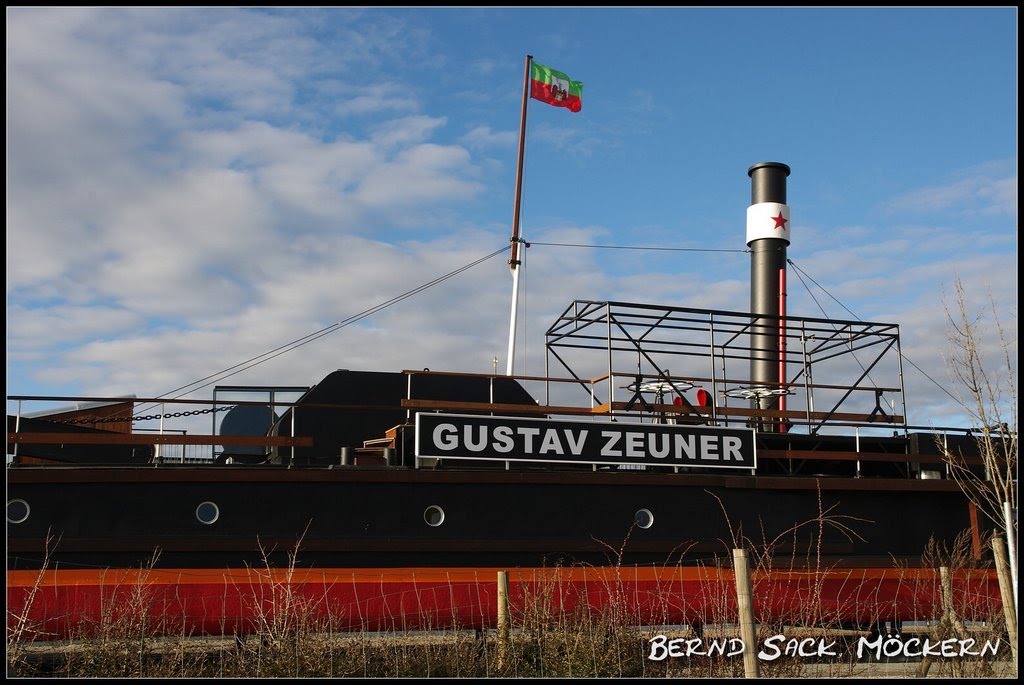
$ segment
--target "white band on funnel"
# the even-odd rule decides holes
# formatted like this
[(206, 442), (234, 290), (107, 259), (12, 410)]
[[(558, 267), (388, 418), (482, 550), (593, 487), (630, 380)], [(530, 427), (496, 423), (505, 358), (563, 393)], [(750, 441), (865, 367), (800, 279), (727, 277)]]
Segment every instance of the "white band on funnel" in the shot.
[(790, 241), (790, 210), (787, 205), (773, 202), (766, 202), (747, 206), (747, 222), (746, 241), (748, 245), (756, 240), (770, 238), (786, 240), (787, 245)]

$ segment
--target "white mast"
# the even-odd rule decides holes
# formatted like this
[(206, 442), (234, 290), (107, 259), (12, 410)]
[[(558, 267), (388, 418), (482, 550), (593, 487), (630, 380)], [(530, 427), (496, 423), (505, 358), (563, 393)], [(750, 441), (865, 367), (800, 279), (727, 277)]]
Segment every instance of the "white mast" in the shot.
[(511, 302), (510, 326), (506, 375), (511, 376), (514, 371), (514, 363), (519, 285), (519, 268), (522, 260), (520, 250), (519, 220), (525, 140), (525, 133), (527, 106), (530, 91), (531, 55), (526, 55), (525, 67), (517, 168), (512, 233), (510, 240), (510, 258), (509, 262), (513, 278), (513, 288)]

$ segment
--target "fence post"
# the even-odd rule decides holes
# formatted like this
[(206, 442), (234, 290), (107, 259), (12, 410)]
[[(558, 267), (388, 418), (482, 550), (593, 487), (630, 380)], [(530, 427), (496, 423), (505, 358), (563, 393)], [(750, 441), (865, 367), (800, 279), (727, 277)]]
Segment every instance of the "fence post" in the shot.
[(508, 571), (503, 570), (497, 572), (497, 619), (498, 641), (497, 649), (498, 669), (501, 670), (505, 668), (510, 630), (508, 603)]
[(743, 656), (744, 660), (744, 675), (748, 678), (760, 678), (759, 666), (756, 654), (756, 638), (752, 600), (752, 589), (745, 549), (733, 549), (735, 578), (737, 595), (737, 605), (740, 625), (741, 639), (744, 646)]
[(1006, 622), (1008, 638), (1015, 670), (1017, 666), (1017, 625), (1016, 608), (1013, 598), (1012, 582), (1008, 565), (1005, 541), (997, 536), (992, 538), (992, 543), (998, 578), (1003, 609)]

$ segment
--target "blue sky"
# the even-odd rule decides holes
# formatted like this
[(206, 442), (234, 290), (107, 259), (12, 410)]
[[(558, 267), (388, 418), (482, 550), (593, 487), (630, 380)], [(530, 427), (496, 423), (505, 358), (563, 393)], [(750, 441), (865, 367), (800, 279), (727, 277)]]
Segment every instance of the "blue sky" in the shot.
[[(790, 313), (899, 323), (907, 358), (908, 401), (944, 424), (958, 416), (932, 382), (947, 383), (945, 310), (958, 277), (977, 312), (992, 299), (1017, 340), (1017, 8), (817, 9), (166, 8), (7, 8), (7, 394), (159, 396), (353, 316), (507, 246), (511, 224), (525, 55), (583, 82), (583, 110), (576, 114), (532, 100), (528, 107), (521, 227), (528, 248), (523, 272), (516, 373), (543, 373), (543, 331), (576, 297), (746, 311), (749, 303), (749, 256), (743, 252), (750, 165), (766, 160), (787, 163), (793, 240), (787, 256), (828, 293), (805, 291), (791, 270)], [(487, 373), (505, 367), (512, 279), (503, 253), (431, 289), (221, 382), (234, 385), (311, 385), (336, 368), (391, 371), (424, 368)], [(580, 249), (540, 243), (686, 248), (679, 251)], [(999, 341), (986, 338), (986, 351), (995, 356)]]

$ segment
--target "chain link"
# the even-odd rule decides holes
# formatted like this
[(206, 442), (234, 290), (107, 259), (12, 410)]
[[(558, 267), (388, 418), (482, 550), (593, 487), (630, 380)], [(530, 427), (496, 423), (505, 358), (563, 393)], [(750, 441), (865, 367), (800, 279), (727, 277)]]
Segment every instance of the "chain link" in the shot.
[(123, 417), (92, 418), (72, 419), (61, 421), (58, 423), (71, 424), (82, 424), (87, 423), (91, 424), (110, 423), (130, 421), (144, 421), (171, 418), (176, 418), (206, 414), (229, 410), (235, 408), (236, 404), (226, 406), (162, 414), (144, 415), (138, 415), (127, 418)]

